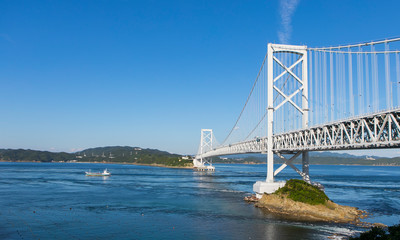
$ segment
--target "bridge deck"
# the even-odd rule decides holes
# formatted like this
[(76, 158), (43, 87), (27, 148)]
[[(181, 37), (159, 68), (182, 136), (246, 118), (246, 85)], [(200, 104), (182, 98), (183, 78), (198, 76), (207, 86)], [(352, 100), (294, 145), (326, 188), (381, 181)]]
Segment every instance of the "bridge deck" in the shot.
[[(288, 153), (303, 151), (316, 151), (337, 150), (360, 149), (393, 148), (400, 147), (400, 108), (390, 110), (352, 118), (308, 128), (275, 135), (273, 137), (273, 152)], [(267, 137), (263, 137), (219, 147), (204, 153), (202, 157), (207, 157), (236, 154), (253, 153), (263, 153), (267, 151)]]

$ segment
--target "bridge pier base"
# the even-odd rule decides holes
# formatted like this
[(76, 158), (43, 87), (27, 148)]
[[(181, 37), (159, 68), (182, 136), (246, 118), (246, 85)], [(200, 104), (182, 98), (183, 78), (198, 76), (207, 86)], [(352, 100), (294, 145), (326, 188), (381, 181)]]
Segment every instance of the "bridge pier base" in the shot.
[[(198, 159), (194, 158), (193, 161), (193, 169), (199, 171), (215, 171), (215, 167), (213, 166), (212, 166), (211, 162), (204, 161), (202, 158)], [(206, 165), (207, 162), (210, 165)]]
[(199, 159), (195, 158), (193, 160), (193, 165), (195, 168), (199, 167), (203, 167), (205, 166), (203, 161), (201, 160), (203, 159)]
[(286, 182), (285, 181), (279, 182), (271, 182), (261, 181), (257, 181), (253, 186), (253, 190), (256, 194), (256, 197), (260, 199), (264, 193), (269, 194), (273, 193), (274, 192), (285, 185)]

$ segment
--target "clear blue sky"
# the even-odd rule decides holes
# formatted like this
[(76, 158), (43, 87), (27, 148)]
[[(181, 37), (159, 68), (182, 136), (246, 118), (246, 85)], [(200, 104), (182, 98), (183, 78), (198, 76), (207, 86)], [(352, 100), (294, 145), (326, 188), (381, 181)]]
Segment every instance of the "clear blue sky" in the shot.
[[(0, 148), (25, 148), (56, 151), (73, 151), (91, 147), (117, 145), (139, 146), (146, 148), (155, 148), (175, 153), (190, 154), (197, 152), (201, 128), (213, 128), (218, 139), (223, 139), (233, 125), (245, 101), (266, 52), (267, 42), (281, 42), (278, 32), (285, 33), (289, 43), (313, 46), (327, 46), (381, 39), (400, 35), (399, 1), (324, 1), (300, 0), (294, 10), (289, 24), (282, 24), (279, 0), (247, 1), (203, 1), (199, 0), (139, 1), (108, 0), (78, 1), (36, 1), (0, 0)], [(291, 35), (287, 29), (288, 25), (292, 30)]]

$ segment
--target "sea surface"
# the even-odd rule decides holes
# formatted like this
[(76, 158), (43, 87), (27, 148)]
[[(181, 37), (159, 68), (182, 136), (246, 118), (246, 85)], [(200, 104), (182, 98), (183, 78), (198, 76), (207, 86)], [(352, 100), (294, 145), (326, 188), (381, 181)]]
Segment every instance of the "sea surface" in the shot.
[[(252, 193), (252, 186), (256, 181), (265, 179), (267, 165), (216, 164), (216, 171), (212, 173), (196, 172), (190, 169), (174, 169), (157, 167), (130, 165), (75, 163), (2, 163), (0, 165), (0, 239), (280, 239), (327, 239), (333, 237), (339, 239), (356, 233), (364, 229), (345, 224), (312, 223), (291, 221), (274, 216), (243, 201), (243, 197)], [(312, 180), (323, 184), (328, 197), (336, 203), (357, 207), (373, 214), (366, 221), (391, 225), (400, 223), (400, 167), (368, 166), (340, 166), (310, 165), (310, 172)], [(109, 177), (86, 177), (85, 170), (103, 171), (107, 167), (113, 175)], [(292, 170), (288, 168), (278, 175), (277, 180), (282, 180), (300, 177)]]

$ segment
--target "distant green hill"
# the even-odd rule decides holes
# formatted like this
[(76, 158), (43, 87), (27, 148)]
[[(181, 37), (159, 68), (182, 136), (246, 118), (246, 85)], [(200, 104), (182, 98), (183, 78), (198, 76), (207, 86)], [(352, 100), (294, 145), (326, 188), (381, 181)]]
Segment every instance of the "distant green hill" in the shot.
[(42, 151), (19, 149), (13, 150), (15, 149), (0, 149), (0, 159), (3, 161), (30, 161), (47, 162), (51, 162), (53, 161), (58, 162), (62, 161), (63, 162), (68, 161), (74, 159), (74, 154), (67, 153), (63, 152), (53, 153), (55, 152)]
[(178, 167), (188, 167), (192, 165), (192, 161), (185, 159), (180, 155), (154, 149), (143, 149), (138, 147), (118, 146), (114, 146), (110, 147), (101, 147), (88, 149), (75, 153), (69, 153), (61, 152), (57, 153), (45, 151), (28, 150), (20, 149), (12, 150), (14, 149), (0, 149), (0, 160), (5, 161), (27, 161), (50, 162), (67, 162), (71, 161), (84, 162), (101, 162), (122, 163), (145, 164), (153, 165), (154, 164), (165, 166)]
[(112, 147), (104, 147), (92, 148), (81, 151), (76, 153), (75, 159), (79, 161), (90, 162), (111, 162), (126, 163), (149, 164), (157, 164), (169, 166), (177, 166), (182, 167), (187, 166), (191, 166), (192, 161), (182, 159), (182, 156), (177, 154), (172, 154), (167, 152), (154, 149), (143, 149), (139, 147), (117, 146)]

